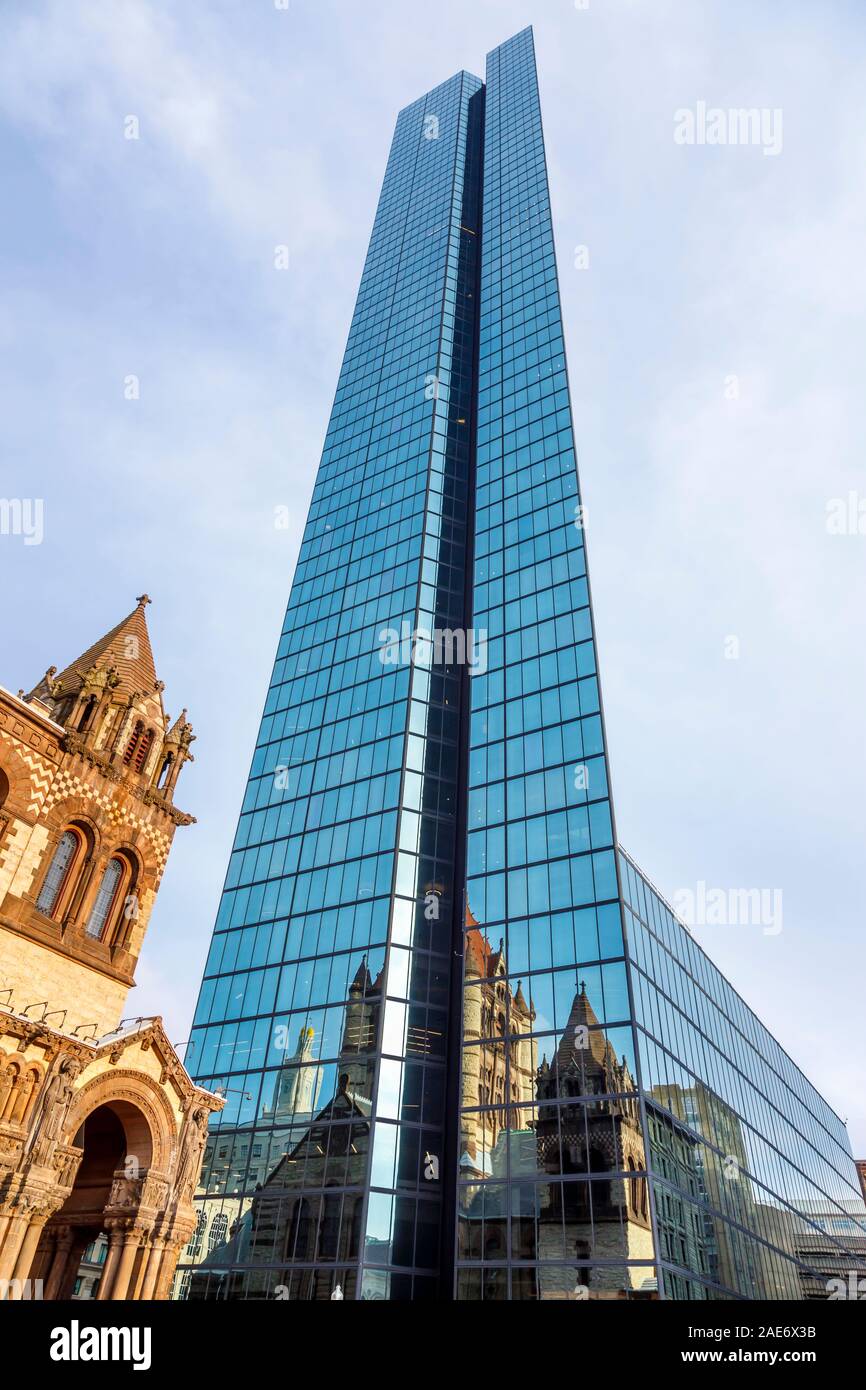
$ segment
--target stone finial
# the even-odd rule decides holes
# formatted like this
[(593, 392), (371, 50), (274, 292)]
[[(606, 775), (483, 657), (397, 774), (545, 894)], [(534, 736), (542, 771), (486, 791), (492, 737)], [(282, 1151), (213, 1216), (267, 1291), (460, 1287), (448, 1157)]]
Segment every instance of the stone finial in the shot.
[(43, 681), (47, 691), (53, 699), (60, 693), (60, 684), (53, 679), (57, 673), (57, 667), (53, 665), (46, 670)]

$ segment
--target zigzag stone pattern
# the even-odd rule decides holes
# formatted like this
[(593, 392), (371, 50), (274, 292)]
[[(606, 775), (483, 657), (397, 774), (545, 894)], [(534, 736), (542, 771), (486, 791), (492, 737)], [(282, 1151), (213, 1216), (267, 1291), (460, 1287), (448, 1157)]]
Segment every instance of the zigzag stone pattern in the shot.
[[(156, 1018), (122, 1018), (153, 905), (177, 826), (194, 822), (172, 799), (194, 737), (184, 711), (173, 724), (164, 710), (144, 615), (148, 597), (142, 594), (135, 609), (58, 675), (52, 666), (28, 696), (0, 687), (0, 1284), (4, 1297), (19, 1298), (34, 1279), (43, 1298), (64, 1300), (72, 1294), (84, 1250), (100, 1235), (109, 1245), (97, 1296), (104, 1300), (168, 1298), (179, 1253), (197, 1227), (192, 1200), (198, 1183), (210, 1114), (222, 1108), (222, 1098), (193, 1083)], [(100, 1188), (93, 1171), (108, 1175)], [(76, 1185), (83, 1159), (85, 1179)]]
[(180, 769), (192, 758), (193, 731), (184, 711), (173, 723), (165, 711), (145, 619), (146, 595), (141, 596), (134, 610), (58, 674), (52, 666), (28, 695), (0, 687), (0, 987), (16, 999), (19, 988), (59, 1012), (65, 1007), (73, 1028), (81, 1022), (108, 1028), (119, 1018), (177, 826), (191, 824), (194, 818), (173, 804)]

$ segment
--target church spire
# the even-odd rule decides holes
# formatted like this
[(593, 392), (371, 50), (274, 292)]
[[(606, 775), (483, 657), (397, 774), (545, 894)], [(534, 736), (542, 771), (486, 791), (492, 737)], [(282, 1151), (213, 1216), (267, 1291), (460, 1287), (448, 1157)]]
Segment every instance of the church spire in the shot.
[(79, 693), (91, 673), (113, 669), (117, 678), (113, 683), (119, 693), (152, 696), (156, 690), (158, 682), (144, 609), (151, 601), (147, 594), (141, 594), (133, 610), (56, 675), (51, 668), (33, 690), (30, 697), (56, 705)]

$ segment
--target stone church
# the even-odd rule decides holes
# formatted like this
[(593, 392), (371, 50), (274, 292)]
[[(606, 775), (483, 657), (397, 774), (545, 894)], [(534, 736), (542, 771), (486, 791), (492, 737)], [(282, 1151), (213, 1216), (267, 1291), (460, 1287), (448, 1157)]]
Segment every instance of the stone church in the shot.
[(221, 1109), (222, 1099), (194, 1085), (156, 1017), (124, 1016), (147, 926), (176, 828), (193, 822), (174, 802), (179, 774), (190, 757), (193, 734), (184, 710), (173, 722), (165, 712), (145, 618), (146, 594), (132, 612), (60, 673), (52, 666), (29, 694), (0, 689), (0, 1297), (70, 1298), (83, 1252), (102, 1233), (109, 1247), (96, 1297), (111, 1300), (168, 1298), (178, 1257), (196, 1227), (193, 1201), (211, 1112)]

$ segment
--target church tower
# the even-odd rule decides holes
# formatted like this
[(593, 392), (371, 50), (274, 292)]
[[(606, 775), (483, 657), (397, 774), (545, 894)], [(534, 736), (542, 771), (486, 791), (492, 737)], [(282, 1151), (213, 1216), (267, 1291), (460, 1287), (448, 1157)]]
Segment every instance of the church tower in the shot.
[(157, 678), (145, 614), (148, 597), (142, 594), (134, 610), (59, 674), (53, 665), (30, 693), (14, 696), (0, 688), (0, 1002), (30, 1016), (47, 1018), (79, 1037), (100, 1037), (120, 1021), (176, 827), (193, 821), (173, 803), (178, 779), (194, 737), (185, 711), (172, 723), (163, 706), (163, 684)]
[(96, 1297), (102, 1299), (160, 1299), (168, 1296), (179, 1254), (196, 1228), (192, 1201), (199, 1179), (210, 1114), (222, 1108), (223, 1099), (192, 1082), (157, 1017), (122, 1018), (151, 913), (176, 828), (194, 820), (174, 804), (179, 773), (191, 756), (193, 734), (184, 710), (173, 722), (165, 711), (145, 619), (146, 594), (127, 616), (58, 674), (53, 665), (29, 694), (0, 689), (0, 1298), (69, 1298), (84, 1251), (101, 1236), (109, 1246)]

